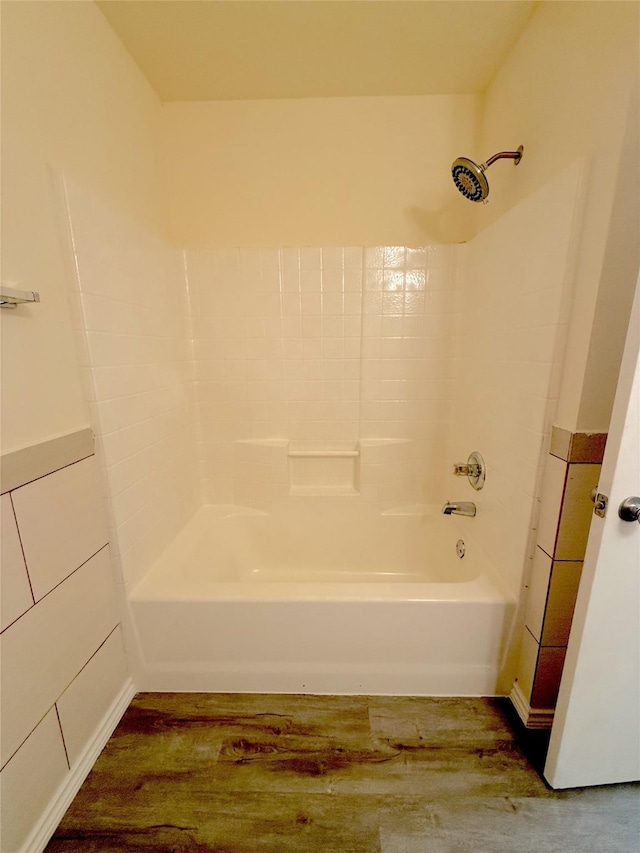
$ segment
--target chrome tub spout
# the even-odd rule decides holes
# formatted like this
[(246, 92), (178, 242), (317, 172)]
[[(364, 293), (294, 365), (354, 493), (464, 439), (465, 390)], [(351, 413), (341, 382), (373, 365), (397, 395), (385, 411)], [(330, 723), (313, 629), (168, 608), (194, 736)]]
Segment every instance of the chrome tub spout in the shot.
[(452, 514), (470, 517), (474, 517), (476, 514), (476, 505), (472, 502), (454, 502), (448, 501), (442, 508), (443, 514), (448, 515)]

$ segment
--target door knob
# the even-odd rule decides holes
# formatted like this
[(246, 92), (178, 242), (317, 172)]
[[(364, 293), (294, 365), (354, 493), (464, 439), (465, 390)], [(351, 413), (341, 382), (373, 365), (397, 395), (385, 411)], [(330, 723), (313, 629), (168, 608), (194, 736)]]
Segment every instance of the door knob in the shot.
[(636, 496), (631, 496), (624, 500), (620, 505), (618, 510), (618, 514), (621, 519), (625, 521), (632, 522), (636, 521), (640, 523), (640, 497)]

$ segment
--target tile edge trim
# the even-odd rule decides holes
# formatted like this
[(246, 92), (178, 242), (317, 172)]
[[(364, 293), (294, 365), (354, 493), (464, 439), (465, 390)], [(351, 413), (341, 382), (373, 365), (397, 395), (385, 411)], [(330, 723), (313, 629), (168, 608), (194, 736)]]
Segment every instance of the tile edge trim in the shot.
[(549, 453), (554, 456), (568, 463), (597, 464), (602, 464), (608, 433), (598, 432), (572, 432), (556, 425), (552, 426)]
[(26, 484), (77, 462), (94, 454), (94, 441), (92, 431), (89, 427), (4, 454), (0, 458), (0, 490), (2, 494), (12, 491)]

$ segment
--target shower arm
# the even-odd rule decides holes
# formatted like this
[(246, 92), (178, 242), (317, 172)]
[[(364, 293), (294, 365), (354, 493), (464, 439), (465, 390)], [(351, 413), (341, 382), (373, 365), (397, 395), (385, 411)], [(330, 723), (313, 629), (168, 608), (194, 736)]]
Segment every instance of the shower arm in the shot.
[(515, 151), (505, 151), (497, 153), (481, 164), (481, 167), (483, 171), (485, 170), (496, 161), (500, 159), (513, 159), (516, 165), (520, 162), (523, 152), (523, 147), (521, 146)]

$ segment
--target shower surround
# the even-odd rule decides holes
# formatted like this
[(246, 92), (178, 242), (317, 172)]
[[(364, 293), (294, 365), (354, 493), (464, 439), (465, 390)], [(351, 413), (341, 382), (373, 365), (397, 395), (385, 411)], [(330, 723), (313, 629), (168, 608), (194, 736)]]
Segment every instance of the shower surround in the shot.
[[(138, 682), (145, 689), (315, 690), (341, 692), (488, 693), (509, 691), (514, 615), (528, 572), (542, 461), (553, 416), (571, 296), (572, 264), (579, 224), (581, 170), (575, 166), (522, 203), (466, 245), (174, 250), (71, 180), (65, 180), (66, 211), (72, 245), (78, 346), (109, 496), (112, 542), (120, 565)], [(487, 486), (480, 494), (450, 475), (451, 462), (464, 460), (471, 450), (481, 450), (488, 465)], [(356, 559), (385, 530), (412, 554), (403, 562), (392, 548), (378, 560)], [(449, 498), (477, 502), (476, 519), (439, 517), (439, 507)], [(329, 625), (341, 642), (323, 647), (320, 637)], [(464, 565), (454, 556), (458, 537), (468, 545)], [(293, 532), (307, 545), (300, 552), (286, 544)], [(249, 566), (245, 542), (256, 543)]]
[(198, 454), (205, 501), (265, 508), (298, 487), (309, 494), (354, 493), (385, 507), (427, 502), (434, 480), (440, 482), (453, 393), (455, 282), (454, 246), (433, 246), (414, 250), (402, 247), (257, 250), (244, 249), (186, 252), (186, 266), (193, 321), (195, 400), (198, 412)]

